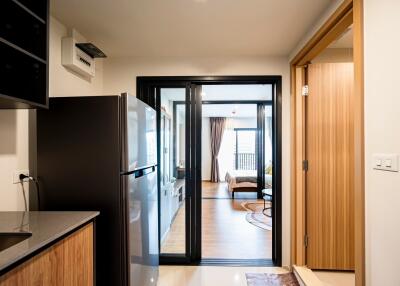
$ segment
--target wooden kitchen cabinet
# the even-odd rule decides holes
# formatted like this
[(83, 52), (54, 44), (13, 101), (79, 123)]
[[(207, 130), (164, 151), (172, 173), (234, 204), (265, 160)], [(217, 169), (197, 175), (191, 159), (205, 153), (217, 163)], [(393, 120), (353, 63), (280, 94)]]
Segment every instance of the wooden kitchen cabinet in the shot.
[(90, 223), (74, 232), (65, 238), (41, 252), (5, 274), (0, 279), (0, 286), (51, 286), (56, 286), (60, 285), (64, 286), (92, 286), (94, 283), (93, 279), (94, 275), (94, 266), (93, 262), (94, 257), (93, 238), (93, 223)]

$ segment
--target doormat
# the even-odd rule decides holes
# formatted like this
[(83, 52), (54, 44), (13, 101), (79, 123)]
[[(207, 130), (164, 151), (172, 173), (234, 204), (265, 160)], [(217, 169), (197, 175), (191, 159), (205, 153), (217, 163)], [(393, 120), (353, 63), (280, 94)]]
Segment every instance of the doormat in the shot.
[(246, 277), (247, 283), (248, 286), (300, 286), (294, 274), (292, 273), (279, 274), (261, 273), (246, 273)]

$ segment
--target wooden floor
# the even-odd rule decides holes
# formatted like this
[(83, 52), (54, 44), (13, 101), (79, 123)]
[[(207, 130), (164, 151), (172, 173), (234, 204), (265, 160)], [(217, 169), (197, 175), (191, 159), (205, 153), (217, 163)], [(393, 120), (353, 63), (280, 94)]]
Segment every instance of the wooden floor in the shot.
[[(250, 193), (249, 194), (241, 193), (235, 194), (235, 200), (231, 199), (225, 183), (220, 184), (207, 182), (203, 182), (202, 217), (202, 258), (209, 258), (232, 259), (270, 259), (272, 256), (272, 231), (268, 231), (252, 225), (246, 221), (246, 211), (242, 208), (241, 203), (248, 201), (256, 201), (256, 193)], [(161, 253), (184, 253), (185, 247), (185, 217), (184, 206), (178, 212), (170, 231), (161, 247)]]

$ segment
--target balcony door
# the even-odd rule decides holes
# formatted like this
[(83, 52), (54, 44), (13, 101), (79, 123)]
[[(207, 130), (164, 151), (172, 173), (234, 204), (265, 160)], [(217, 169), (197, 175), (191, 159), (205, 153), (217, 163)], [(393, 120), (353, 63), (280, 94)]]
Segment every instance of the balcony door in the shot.
[(257, 142), (257, 128), (234, 128), (235, 136), (235, 148), (234, 159), (235, 163), (234, 168), (236, 170), (250, 170), (254, 171), (257, 170), (257, 160), (256, 158), (257, 154), (256, 150)]

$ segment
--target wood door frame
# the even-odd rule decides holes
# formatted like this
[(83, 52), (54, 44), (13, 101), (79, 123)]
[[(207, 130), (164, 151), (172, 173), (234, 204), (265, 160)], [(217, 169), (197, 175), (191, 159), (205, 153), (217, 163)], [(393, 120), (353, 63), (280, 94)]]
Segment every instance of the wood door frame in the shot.
[(291, 147), (291, 171), (292, 175), (291, 188), (291, 260), (292, 264), (301, 265), (306, 265), (306, 253), (304, 243), (304, 238), (306, 229), (305, 180), (305, 173), (302, 167), (302, 162), (305, 157), (305, 106), (302, 94), (302, 86), (305, 82), (305, 70), (304, 65), (311, 61), (341, 34), (345, 31), (349, 25), (353, 24), (354, 36), (353, 40), (354, 84), (354, 146), (355, 158), (354, 171), (355, 176), (354, 180), (355, 204), (354, 208), (355, 214), (355, 264), (356, 286), (365, 286), (365, 229), (364, 160), (364, 103), (363, 36), (363, 0), (345, 0), (296, 55), (290, 63), (291, 75), (291, 134), (293, 143)]

